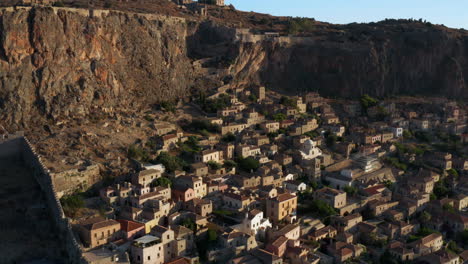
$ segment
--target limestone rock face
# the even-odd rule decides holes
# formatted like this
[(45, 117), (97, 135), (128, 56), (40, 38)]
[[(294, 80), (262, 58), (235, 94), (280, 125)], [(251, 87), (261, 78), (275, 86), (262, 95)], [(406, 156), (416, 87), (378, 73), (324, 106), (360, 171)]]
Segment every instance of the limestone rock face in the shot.
[[(306, 38), (284, 37), (258, 42), (255, 36), (251, 37), (253, 41), (240, 42), (230, 45), (231, 49), (226, 56), (235, 61), (229, 68), (233, 81), (233, 85), (243, 85), (255, 83), (265, 85), (269, 88), (292, 94), (296, 94), (308, 91), (318, 91), (325, 96), (336, 97), (358, 97), (366, 93), (374, 96), (409, 95), (443, 96), (468, 100), (468, 32), (436, 26), (395, 24), (387, 25), (383, 23), (373, 25), (350, 25), (340, 26), (340, 33), (325, 31), (319, 36), (311, 36)], [(232, 37), (222, 38), (223, 34), (216, 34), (220, 27), (210, 31), (204, 30), (200, 32), (216, 42), (203, 43), (205, 51), (223, 44), (228, 45)], [(212, 37), (215, 33), (219, 38)]]
[(184, 96), (193, 78), (191, 62), (186, 55), (186, 24), (179, 19), (160, 17), (148, 17), (114, 12), (89, 15), (88, 10), (71, 10), (54, 8), (26, 8), (17, 10), (3, 10), (0, 17), (0, 118), (11, 130), (26, 128), (38, 123), (43, 119), (51, 120), (64, 119), (87, 114), (94, 107), (137, 107)]
[(308, 91), (320, 91), (324, 96), (341, 97), (357, 97), (363, 94), (376, 96), (397, 95), (438, 95), (467, 100), (468, 96), (468, 32), (438, 26), (400, 22), (367, 24), (335, 25), (306, 37), (286, 37), (263, 39), (253, 34), (239, 41), (238, 33), (242, 31), (217, 22), (121, 12), (66, 8), (34, 7), (34, 8), (0, 9), (0, 121), (12, 131), (53, 124), (64, 120), (84, 117), (97, 108), (144, 108), (162, 101), (189, 96), (192, 90), (216, 88), (227, 84), (233, 87), (260, 84), (292, 95)]

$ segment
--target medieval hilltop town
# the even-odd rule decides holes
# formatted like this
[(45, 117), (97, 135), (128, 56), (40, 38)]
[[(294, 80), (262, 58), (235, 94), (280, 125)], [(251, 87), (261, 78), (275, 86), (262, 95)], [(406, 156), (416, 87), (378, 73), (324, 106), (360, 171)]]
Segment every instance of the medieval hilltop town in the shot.
[[(125, 154), (130, 161), (116, 166), (128, 166), (129, 173), (103, 178), (100, 173), (102, 167), (92, 161), (82, 162), (75, 169), (51, 173), (22, 132), (15, 133), (0, 127), (0, 174), (2, 183), (22, 194), (18, 199), (36, 205), (25, 212), (11, 209), (21, 205), (6, 204), (3, 223), (7, 226), (8, 215), (38, 221), (33, 225), (19, 220), (15, 233), (39, 232), (43, 241), (56, 241), (49, 246), (63, 249), (69, 259), (67, 263), (127, 263), (150, 264), (245, 263), (253, 264), (378, 263), (405, 263), (460, 264), (468, 262), (468, 107), (466, 103), (440, 98), (395, 97), (380, 100), (364, 94), (359, 100), (324, 98), (317, 92), (305, 92), (297, 96), (282, 95), (263, 86), (254, 85), (240, 88), (221, 87), (215, 91), (193, 95), (190, 100), (178, 103), (166, 102), (156, 111), (146, 114), (140, 126), (152, 131), (151, 137), (128, 146)], [(24, 4), (51, 4), (56, 1), (38, 0), (23, 0)], [(20, 183), (4, 177), (14, 174), (25, 179)], [(29, 250), (40, 248), (48, 255), (48, 248), (41, 248), (39, 239)], [(194, 5), (190, 0), (177, 0), (178, 5)], [(225, 6), (222, 0), (210, 1), (206, 4)]]

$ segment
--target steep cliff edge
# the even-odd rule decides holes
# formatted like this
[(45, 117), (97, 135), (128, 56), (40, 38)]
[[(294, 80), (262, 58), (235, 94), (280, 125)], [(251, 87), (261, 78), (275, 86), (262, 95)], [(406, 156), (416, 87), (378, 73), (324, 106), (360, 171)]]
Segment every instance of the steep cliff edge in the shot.
[(411, 95), (436, 95), (462, 99), (468, 99), (468, 34), (464, 31), (453, 30), (416, 21), (386, 21), (381, 23), (338, 26), (331, 30), (302, 37), (267, 37), (263, 35), (241, 34), (239, 43), (228, 45), (233, 42), (219, 33), (219, 26), (212, 26), (212, 31), (205, 29), (198, 31), (213, 41), (198, 42), (197, 49), (193, 53), (200, 57), (211, 57), (199, 51), (212, 49), (223, 44), (231, 48), (225, 48), (226, 54), (232, 64), (229, 68), (235, 86), (262, 84), (269, 88), (293, 94), (309, 91), (318, 91), (328, 97), (356, 97), (366, 93), (376, 96)]
[(118, 12), (96, 11), (90, 15), (89, 11), (84, 9), (48, 8), (24, 8), (16, 10), (2, 9), (0, 16), (0, 120), (12, 130), (24, 128), (28, 129), (35, 124), (44, 124), (44, 119), (56, 122), (85, 115), (97, 107), (138, 107), (164, 100), (168, 100), (185, 95), (193, 79), (191, 62), (186, 55), (186, 24), (183, 19), (151, 15), (139, 15)]
[(0, 119), (10, 130), (27, 129), (86, 116), (95, 109), (110, 108), (143, 108), (159, 102), (187, 96), (190, 90), (197, 87), (214, 88), (228, 82), (234, 86), (265, 85), (269, 88), (293, 94), (314, 90), (333, 97), (355, 97), (365, 93), (380, 96), (405, 94), (414, 95), (440, 95), (466, 99), (468, 95), (468, 34), (464, 31), (454, 30), (415, 21), (388, 21), (370, 24), (328, 25), (302, 37), (266, 37), (260, 33), (253, 34), (243, 29), (235, 29), (219, 22), (205, 21), (199, 18), (191, 19), (150, 14), (138, 14), (127, 12), (65, 8), (36, 7), (32, 8), (5, 8), (0, 10)]

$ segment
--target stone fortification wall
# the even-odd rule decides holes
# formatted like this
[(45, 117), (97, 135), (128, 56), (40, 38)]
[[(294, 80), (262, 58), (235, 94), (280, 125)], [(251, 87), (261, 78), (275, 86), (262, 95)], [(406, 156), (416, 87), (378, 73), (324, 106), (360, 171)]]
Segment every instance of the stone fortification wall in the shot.
[(57, 173), (50, 173), (50, 175), (52, 182), (55, 187), (55, 192), (60, 199), (62, 196), (71, 194), (78, 190), (86, 190), (90, 188), (95, 184), (99, 182), (102, 178), (100, 173), (100, 169), (98, 165), (93, 165), (85, 167), (78, 169), (73, 169)]
[(12, 148), (16, 146), (20, 150), (25, 163), (31, 168), (34, 174), (34, 177), (40, 186), (47, 199), (47, 204), (52, 216), (53, 220), (57, 227), (57, 231), (68, 256), (66, 263), (75, 264), (80, 264), (87, 263), (82, 256), (82, 251), (73, 234), (71, 225), (69, 221), (65, 216), (60, 202), (51, 179), (50, 172), (44, 165), (40, 157), (36, 152), (33, 147), (27, 139), (28, 138), (23, 137), (6, 142)]
[(235, 40), (244, 43), (250, 43), (271, 42), (278, 43), (284, 45), (293, 45), (306, 44), (308, 45), (316, 43), (311, 37), (307, 37), (285, 36), (278, 36), (262, 34), (256, 34), (252, 33), (247, 29), (237, 29), (235, 34), (236, 36)]

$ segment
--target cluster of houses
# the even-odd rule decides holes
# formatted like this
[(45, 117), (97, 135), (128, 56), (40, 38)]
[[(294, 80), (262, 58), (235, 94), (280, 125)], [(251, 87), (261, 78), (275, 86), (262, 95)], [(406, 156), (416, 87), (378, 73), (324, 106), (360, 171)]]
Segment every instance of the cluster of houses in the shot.
[[(347, 263), (352, 262), (371, 263), (386, 255), (402, 262), (441, 263), (460, 264), (468, 260), (468, 241), (460, 242), (459, 238), (468, 228), (468, 160), (462, 156), (441, 151), (431, 151), (427, 153), (402, 153), (401, 145), (409, 141), (413, 144), (417, 139), (404, 136), (408, 132), (439, 132), (458, 136), (460, 145), (466, 149), (467, 112), (456, 104), (446, 101), (418, 112), (409, 106), (398, 108), (394, 102), (382, 102), (364, 111), (359, 103), (337, 104), (314, 93), (293, 97), (270, 96), (263, 86), (229, 93), (230, 104), (213, 115), (207, 114), (202, 120), (220, 128), (219, 132), (198, 136), (199, 151), (194, 153), (189, 168), (170, 171), (162, 164), (144, 164), (127, 180), (101, 189), (99, 193), (102, 202), (112, 209), (106, 216), (85, 219), (77, 223), (77, 231), (85, 249), (85, 256), (90, 263), (131, 263), (152, 264), (175, 263)], [(158, 122), (153, 126), (160, 150), (176, 155), (183, 144), (189, 141), (189, 134), (176, 124)], [(388, 156), (414, 166), (406, 170), (387, 161)], [(445, 197), (437, 197), (441, 184), (451, 192)], [(448, 248), (449, 241), (455, 242), (459, 249)]]

